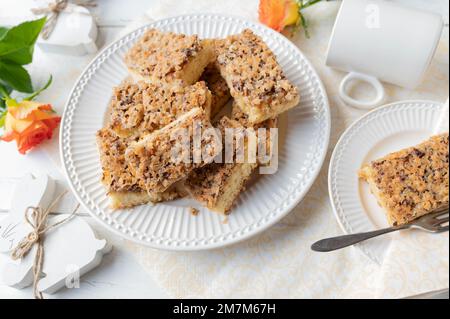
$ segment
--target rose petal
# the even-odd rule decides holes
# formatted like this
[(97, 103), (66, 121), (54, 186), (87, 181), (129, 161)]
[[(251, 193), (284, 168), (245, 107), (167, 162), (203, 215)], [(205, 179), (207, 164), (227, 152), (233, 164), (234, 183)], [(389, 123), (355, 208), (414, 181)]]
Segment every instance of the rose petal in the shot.
[(22, 101), (16, 106), (10, 107), (9, 106), (8, 111), (15, 119), (22, 120), (20, 119), (25, 119), (34, 111), (40, 109), (38, 108), (44, 104), (36, 102), (30, 101)]
[(23, 101), (14, 106), (8, 107), (8, 112), (5, 119), (5, 130), (4, 135), (0, 137), (1, 140), (8, 142), (15, 140), (17, 144), (20, 153), (24, 154), (29, 150), (42, 142), (43, 140), (52, 138), (53, 130), (57, 127), (61, 119), (53, 110), (50, 104), (45, 104), (29, 101)]
[(298, 21), (299, 17), (299, 7), (297, 1), (293, 0), (260, 0), (259, 9), (259, 19), (262, 23), (279, 32), (281, 32), (286, 26), (294, 24)]
[(21, 154), (25, 154), (29, 150), (39, 144), (44, 140), (48, 138), (49, 129), (44, 123), (40, 122), (36, 122), (20, 135), (20, 137), (17, 141), (18, 149)]

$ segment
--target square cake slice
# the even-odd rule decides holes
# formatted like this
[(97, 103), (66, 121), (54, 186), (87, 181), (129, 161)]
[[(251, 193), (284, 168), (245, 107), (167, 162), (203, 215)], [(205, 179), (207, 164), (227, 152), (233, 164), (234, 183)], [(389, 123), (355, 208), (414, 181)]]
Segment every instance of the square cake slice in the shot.
[(141, 81), (137, 83), (125, 82), (114, 89), (113, 97), (110, 103), (110, 125), (117, 134), (122, 137), (127, 137), (134, 136), (145, 133), (150, 133), (163, 127), (176, 120), (178, 117), (194, 108), (201, 107), (209, 115), (211, 104), (211, 94), (207, 87), (205, 82), (199, 82), (191, 86), (183, 87), (169, 87), (158, 84), (149, 84)]
[(359, 172), (359, 176), (369, 183), (372, 192), (377, 199), (379, 204), (386, 212), (388, 220), (391, 225), (400, 225), (408, 223), (415, 219), (439, 209), (448, 207), (449, 201), (449, 136), (447, 132), (446, 134), (434, 136), (421, 144), (388, 155), (363, 166)]
[(187, 86), (197, 82), (206, 66), (210, 63), (213, 55), (213, 49), (210, 41), (203, 41), (199, 39), (197, 35), (189, 35), (162, 32), (155, 29), (151, 29), (146, 32), (128, 52), (125, 56), (125, 62), (131, 75), (137, 80), (143, 80), (153, 83), (163, 83), (167, 85)]
[(286, 78), (272, 51), (269, 48), (262, 40), (250, 30), (246, 29), (240, 34), (230, 36), (224, 40), (215, 42), (215, 54), (217, 57), (217, 65), (221, 74), (225, 79), (232, 95), (241, 110), (247, 115), (250, 122), (255, 123), (259, 123), (271, 118), (275, 118), (280, 114), (298, 105), (300, 99), (298, 89), (291, 83)]
[(211, 92), (212, 97), (211, 106), (211, 120), (218, 114), (231, 98), (230, 91), (227, 84), (225, 80), (221, 75), (215, 64), (211, 62), (207, 67), (199, 80), (206, 82), (207, 86)]
[[(145, 189), (152, 192), (165, 192), (170, 186), (188, 176), (191, 171), (196, 168), (201, 167), (213, 161), (215, 156), (221, 151), (221, 144), (216, 131), (211, 125), (209, 117), (202, 108), (196, 108), (183, 115), (175, 121), (168, 125), (142, 138), (141, 140), (130, 145), (126, 152), (126, 159), (134, 176), (142, 182)], [(202, 132), (196, 139), (197, 132)], [(204, 131), (208, 129), (209, 135)], [(207, 155), (206, 159), (203, 154)]]
[[(229, 214), (232, 207), (243, 190), (247, 181), (250, 179), (252, 173), (257, 166), (257, 163), (251, 163), (247, 160), (242, 163), (221, 163), (215, 162), (195, 170), (191, 173), (186, 181), (186, 186), (189, 193), (197, 200), (211, 210), (225, 215)], [(225, 139), (225, 129), (243, 129), (243, 126), (239, 123), (224, 116), (220, 121), (218, 127), (222, 134), (222, 138)], [(245, 140), (244, 146), (245, 152), (247, 149), (247, 144)]]
[(151, 202), (156, 203), (158, 202), (172, 200), (179, 197), (178, 193), (175, 189), (160, 193), (150, 193), (142, 189), (139, 181), (131, 174), (125, 159), (125, 151), (131, 141), (119, 137), (111, 129), (102, 129), (97, 132), (97, 142), (99, 150), (102, 169), (102, 182), (107, 189), (109, 197), (111, 201), (110, 205), (112, 209), (120, 209), (133, 207)]

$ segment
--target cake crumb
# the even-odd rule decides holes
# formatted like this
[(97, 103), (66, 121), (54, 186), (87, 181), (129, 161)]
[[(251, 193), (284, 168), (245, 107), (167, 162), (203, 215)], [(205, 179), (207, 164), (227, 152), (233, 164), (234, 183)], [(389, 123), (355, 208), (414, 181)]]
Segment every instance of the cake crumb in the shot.
[(198, 216), (199, 212), (199, 210), (193, 207), (190, 207), (190, 211), (191, 215), (196, 216)]

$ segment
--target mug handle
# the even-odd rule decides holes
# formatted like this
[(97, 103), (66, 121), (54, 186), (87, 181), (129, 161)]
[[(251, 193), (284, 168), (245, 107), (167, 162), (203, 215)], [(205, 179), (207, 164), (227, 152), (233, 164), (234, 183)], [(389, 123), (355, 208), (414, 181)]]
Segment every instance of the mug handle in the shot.
[[(349, 105), (356, 108), (366, 110), (371, 109), (379, 105), (384, 101), (386, 94), (383, 86), (379, 80), (374, 77), (359, 73), (353, 72), (348, 73), (341, 82), (339, 89), (339, 95), (344, 102)], [(371, 85), (376, 91), (376, 95), (374, 99), (369, 101), (365, 101), (357, 100), (348, 95), (347, 90), (348, 84), (353, 80), (357, 80), (365, 82)]]

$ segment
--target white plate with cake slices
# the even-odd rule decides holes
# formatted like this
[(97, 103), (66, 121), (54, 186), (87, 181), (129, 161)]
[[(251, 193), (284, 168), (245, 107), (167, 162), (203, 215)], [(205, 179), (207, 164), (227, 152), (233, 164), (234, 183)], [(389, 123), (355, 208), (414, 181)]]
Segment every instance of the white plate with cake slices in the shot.
[[(405, 101), (387, 105), (370, 112), (354, 123), (341, 137), (335, 148), (330, 164), (329, 175), (329, 185), (330, 199), (337, 219), (345, 233), (349, 234), (369, 231), (389, 227), (385, 210), (378, 204), (376, 197), (372, 194), (368, 183), (358, 177), (358, 172), (362, 166), (387, 155), (419, 144), (427, 140), (434, 134), (434, 130), (439, 123), (444, 107), (442, 103), (426, 101)], [(381, 264), (394, 235), (386, 235), (357, 245), (372, 260)]]
[[(270, 227), (291, 211), (305, 196), (319, 173), (327, 151), (330, 131), (330, 114), (327, 96), (320, 79), (312, 66), (296, 46), (282, 35), (262, 25), (233, 17), (208, 14), (199, 14), (175, 17), (155, 22), (134, 31), (118, 40), (103, 50), (85, 70), (73, 89), (62, 118), (60, 146), (62, 162), (72, 190), (80, 202), (101, 224), (123, 237), (141, 244), (160, 249), (175, 250), (199, 250), (221, 247), (244, 240)], [(301, 97), (300, 105), (279, 116), (279, 167), (275, 174), (258, 176), (240, 195), (228, 217), (210, 211), (192, 199), (185, 198), (163, 203), (142, 205), (131, 209), (112, 210), (105, 186), (101, 183), (102, 170), (96, 142), (96, 133), (104, 124), (113, 89), (129, 76), (123, 60), (126, 53), (146, 31), (152, 28), (190, 35), (197, 34), (201, 38), (223, 38), (249, 28), (264, 40), (274, 53), (286, 76), (299, 90)], [(192, 214), (192, 208), (198, 209), (198, 214)]]

